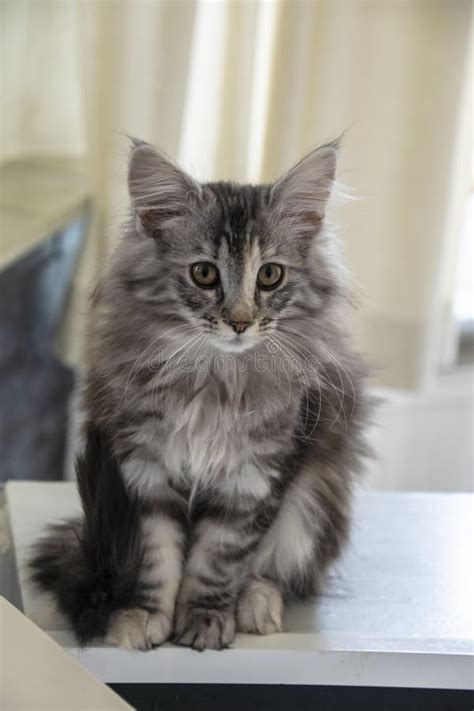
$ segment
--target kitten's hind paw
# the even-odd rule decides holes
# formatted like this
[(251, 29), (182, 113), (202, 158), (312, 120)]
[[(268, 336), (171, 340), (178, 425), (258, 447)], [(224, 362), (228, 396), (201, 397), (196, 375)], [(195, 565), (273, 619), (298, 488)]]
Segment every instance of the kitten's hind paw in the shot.
[(242, 593), (238, 605), (237, 624), (239, 632), (255, 633), (263, 635), (273, 634), (282, 630), (283, 601), (280, 590), (271, 581), (254, 579), (250, 581)]
[(146, 651), (165, 642), (169, 638), (171, 631), (171, 620), (164, 612), (152, 612), (139, 608), (119, 610), (112, 619), (110, 627), (105, 639), (106, 642), (124, 649), (134, 649)]
[(198, 651), (209, 649), (221, 650), (229, 646), (235, 637), (235, 618), (233, 612), (217, 610), (191, 610), (180, 618), (179, 614), (173, 641), (178, 645), (190, 647)]

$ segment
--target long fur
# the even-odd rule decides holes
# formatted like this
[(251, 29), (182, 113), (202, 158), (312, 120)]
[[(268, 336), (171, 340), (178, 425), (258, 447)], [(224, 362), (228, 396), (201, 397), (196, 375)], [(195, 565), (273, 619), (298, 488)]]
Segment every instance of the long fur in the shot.
[[(305, 598), (320, 591), (325, 572), (341, 550), (350, 528), (351, 492), (365, 453), (364, 425), (371, 406), (365, 390), (365, 368), (346, 331), (343, 319), (351, 296), (325, 213), (336, 173), (337, 149), (332, 143), (311, 153), (273, 185), (199, 184), (147, 144), (134, 143), (129, 168), (131, 216), (95, 292), (90, 361), (84, 398), (90, 426), (85, 456), (78, 461), (78, 478), (85, 519), (57, 527), (40, 545), (33, 564), (35, 581), (54, 594), (82, 643), (97, 635), (123, 647), (147, 649), (173, 637), (178, 643), (200, 649), (226, 647), (237, 629), (265, 634), (281, 629), (284, 599)], [(193, 277), (195, 267), (208, 260), (221, 277), (211, 288), (201, 288)], [(272, 264), (280, 267), (282, 279), (269, 290), (260, 281), (261, 268)]]
[(46, 590), (54, 594), (61, 611), (68, 619), (81, 644), (85, 644), (95, 637), (106, 633), (111, 617), (116, 610), (141, 604), (141, 599), (138, 586), (138, 573), (142, 564), (143, 553), (140, 535), (140, 509), (138, 500), (127, 493), (107, 435), (99, 428), (90, 426), (88, 431), (85, 453), (78, 458), (76, 468), (78, 484), (84, 515), (82, 521), (70, 521), (51, 526), (48, 534), (38, 543), (31, 563), (33, 580)]

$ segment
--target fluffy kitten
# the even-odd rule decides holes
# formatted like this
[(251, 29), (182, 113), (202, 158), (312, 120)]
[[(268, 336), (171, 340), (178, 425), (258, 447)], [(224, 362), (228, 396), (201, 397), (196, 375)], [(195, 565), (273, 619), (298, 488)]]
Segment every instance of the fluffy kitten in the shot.
[(85, 453), (78, 462), (78, 479), (85, 519), (60, 525), (40, 543), (33, 563), (35, 581), (54, 595), (83, 644), (96, 635), (123, 647), (146, 649), (171, 639), (196, 649), (228, 647), (237, 630), (265, 634), (281, 631), (284, 600), (315, 595), (329, 564), (339, 553), (348, 531), (352, 482), (364, 450), (362, 432), (366, 409), (361, 360), (352, 351), (342, 325), (341, 309), (349, 298), (324, 216), (336, 173), (337, 146), (332, 144), (316, 149), (273, 185), (199, 184), (146, 143), (134, 143), (129, 168), (131, 218), (94, 296), (93, 348), (85, 398), (89, 423)]

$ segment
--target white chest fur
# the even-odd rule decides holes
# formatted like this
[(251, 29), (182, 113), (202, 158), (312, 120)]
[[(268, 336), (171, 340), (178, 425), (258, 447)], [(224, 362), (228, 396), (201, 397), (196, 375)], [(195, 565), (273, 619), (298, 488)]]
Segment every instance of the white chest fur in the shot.
[(269, 493), (270, 479), (277, 474), (271, 466), (262, 464), (262, 444), (252, 436), (252, 429), (256, 424), (247, 413), (238, 410), (229, 405), (216, 402), (215, 394), (204, 389), (187, 404), (183, 403), (175, 408), (172, 423), (162, 445), (162, 457), (166, 468), (171, 475), (181, 479), (186, 478), (191, 487), (210, 486), (224, 494), (233, 495), (250, 495), (261, 499)]
[(283, 434), (286, 428), (279, 429), (277, 438), (267, 426), (270, 418), (291, 420), (291, 414), (286, 402), (270, 410), (261, 406), (262, 399), (257, 388), (235, 388), (241, 394), (238, 398), (218, 387), (214, 379), (195, 388), (193, 397), (184, 387), (180, 397), (175, 389), (162, 402), (163, 417), (158, 426), (151, 421), (137, 431), (134, 438), (137, 444), (145, 446), (152, 456), (151, 460), (137, 462), (140, 473), (135, 472), (133, 462), (128, 462), (125, 467), (127, 479), (135, 482), (136, 486), (150, 491), (164, 485), (170, 478), (180, 485), (189, 486), (194, 493), (202, 487), (232, 498), (247, 495), (257, 499), (266, 497), (270, 490), (272, 478), (279, 475), (274, 466), (277, 452), (286, 447)]
[(210, 394), (204, 391), (187, 403), (181, 403), (176, 407), (167, 437), (163, 443), (163, 459), (168, 470), (175, 473), (185, 472), (193, 479), (203, 476), (214, 478), (221, 474), (225, 476), (240, 470), (247, 461), (252, 458), (250, 442), (250, 433), (241, 416), (228, 406), (220, 406)]

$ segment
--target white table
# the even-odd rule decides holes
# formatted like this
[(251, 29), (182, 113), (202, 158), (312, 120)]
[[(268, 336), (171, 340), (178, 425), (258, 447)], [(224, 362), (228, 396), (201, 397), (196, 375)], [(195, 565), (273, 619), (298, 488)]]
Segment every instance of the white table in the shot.
[(48, 596), (38, 592), (29, 582), (25, 565), (32, 544), (44, 530), (46, 524), (79, 512), (77, 491), (72, 483), (11, 482), (7, 486), (7, 500), (24, 612), (97, 677), (109, 683), (160, 684), (275, 684), (468, 690), (473, 688), (474, 629), (473, 610), (474, 596), (472, 546), (474, 539), (473, 494), (358, 493), (351, 544), (332, 573), (328, 594), (316, 601), (291, 607), (286, 612), (283, 633), (267, 637), (238, 635), (232, 649), (221, 652), (207, 651), (202, 654), (168, 644), (147, 653), (126, 651), (99, 644), (82, 650)]

